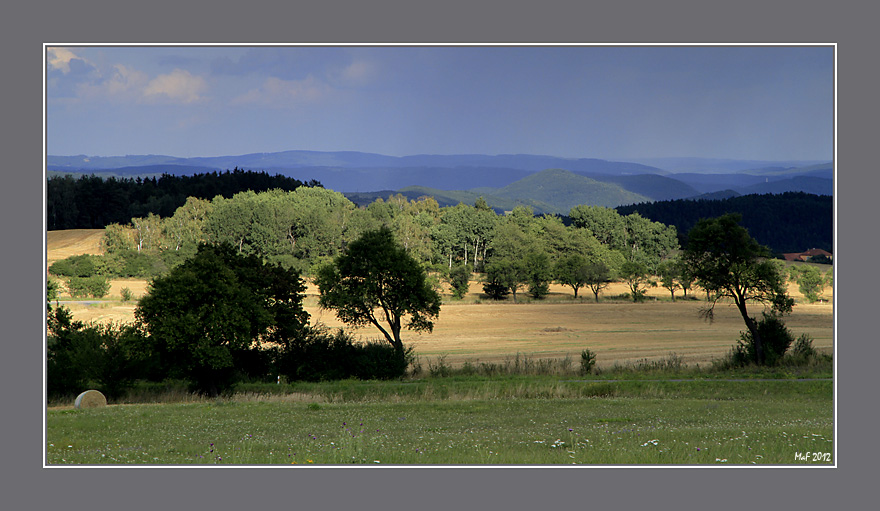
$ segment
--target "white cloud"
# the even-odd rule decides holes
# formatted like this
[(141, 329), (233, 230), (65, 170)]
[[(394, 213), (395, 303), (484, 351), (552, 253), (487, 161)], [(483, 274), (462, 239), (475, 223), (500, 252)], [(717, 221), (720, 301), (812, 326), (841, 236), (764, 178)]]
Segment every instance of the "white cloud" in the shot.
[(342, 77), (349, 82), (361, 83), (371, 80), (375, 72), (375, 67), (367, 61), (360, 60), (353, 62), (342, 71)]
[(284, 80), (274, 77), (267, 78), (261, 87), (252, 90), (232, 100), (232, 104), (258, 104), (282, 107), (319, 101), (331, 94), (331, 89), (328, 85), (312, 76), (310, 76), (302, 80)]
[(67, 48), (59, 47), (49, 47), (47, 50), (47, 58), (49, 66), (53, 69), (56, 69), (66, 73), (70, 72), (70, 60), (80, 58)]
[(121, 64), (115, 64), (106, 78), (80, 84), (77, 88), (77, 96), (84, 99), (136, 100), (141, 96), (143, 88), (148, 83), (148, 77), (145, 73)]
[(180, 103), (192, 103), (204, 99), (201, 94), (208, 88), (204, 78), (193, 75), (187, 71), (180, 69), (176, 69), (169, 74), (160, 75), (150, 81), (143, 90), (143, 96), (147, 99), (164, 99)]

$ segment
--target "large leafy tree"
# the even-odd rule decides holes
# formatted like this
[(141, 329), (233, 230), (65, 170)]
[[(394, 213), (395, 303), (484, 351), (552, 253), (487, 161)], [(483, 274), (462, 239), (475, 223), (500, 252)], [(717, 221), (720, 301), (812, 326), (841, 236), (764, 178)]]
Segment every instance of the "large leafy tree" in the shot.
[(770, 258), (770, 249), (759, 244), (739, 222), (741, 218), (739, 214), (728, 214), (720, 217), (700, 220), (688, 233), (688, 243), (683, 257), (698, 285), (706, 290), (713, 298), (704, 313), (710, 320), (716, 304), (720, 298), (731, 298), (745, 322), (755, 346), (757, 363), (763, 364), (765, 360), (765, 347), (758, 327), (760, 323), (747, 312), (749, 301), (770, 305), (773, 312), (783, 314), (791, 311), (793, 300), (787, 295), (782, 274)]
[[(415, 331), (433, 331), (433, 320), (439, 316), (441, 297), (428, 281), (426, 273), (422, 267), (395, 239), (389, 227), (382, 227), (377, 230), (369, 231), (353, 242), (333, 262), (320, 268), (315, 281), (319, 288), (321, 307), (334, 310), (341, 321), (354, 326), (373, 325), (380, 331), (388, 342), (403, 356), (404, 349), (400, 331), (405, 327)], [(404, 319), (408, 315), (409, 321), (404, 326)]]
[(237, 248), (226, 244), (215, 245), (199, 245), (196, 255), (171, 271), (167, 276), (154, 279), (146, 295), (140, 300), (135, 315), (145, 327), (165, 367), (171, 372), (190, 379), (197, 389), (210, 395), (215, 395), (234, 383), (238, 367), (265, 341), (283, 343), (299, 334), (306, 327), (309, 316), (301, 306), (305, 285), (297, 273), (277, 265), (264, 264), (257, 256), (239, 254)]

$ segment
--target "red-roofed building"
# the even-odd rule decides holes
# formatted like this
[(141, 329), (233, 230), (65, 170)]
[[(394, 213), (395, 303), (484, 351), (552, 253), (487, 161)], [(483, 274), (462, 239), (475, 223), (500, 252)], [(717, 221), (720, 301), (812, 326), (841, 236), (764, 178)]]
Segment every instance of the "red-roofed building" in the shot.
[(801, 253), (789, 253), (783, 254), (785, 260), (790, 261), (802, 261), (806, 262), (811, 261), (815, 257), (821, 258), (823, 257), (830, 261), (833, 260), (833, 255), (827, 251), (814, 248)]

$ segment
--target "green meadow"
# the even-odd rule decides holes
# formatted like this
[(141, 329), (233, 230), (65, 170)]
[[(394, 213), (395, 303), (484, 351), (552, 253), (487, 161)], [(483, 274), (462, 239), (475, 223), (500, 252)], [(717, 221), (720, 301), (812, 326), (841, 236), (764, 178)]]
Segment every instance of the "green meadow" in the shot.
[(181, 396), (176, 403), (123, 404), (82, 410), (49, 408), (46, 418), (46, 465), (240, 465), (306, 467), (324, 466), (451, 465), (833, 465), (834, 446), (833, 382), (828, 378), (770, 379), (754, 374), (751, 379), (687, 377), (677, 379), (662, 375), (656, 379), (564, 378), (547, 376), (519, 376), (497, 377), (459, 376), (388, 382), (348, 381), (251, 387), (220, 399)]

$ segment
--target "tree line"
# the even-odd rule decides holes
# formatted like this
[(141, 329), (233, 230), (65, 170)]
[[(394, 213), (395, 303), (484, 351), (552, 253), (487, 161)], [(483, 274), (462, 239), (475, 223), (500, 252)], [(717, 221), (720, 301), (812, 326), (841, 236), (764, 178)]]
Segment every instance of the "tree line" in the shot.
[[(384, 227), (390, 230), (403, 249), (424, 267), (444, 276), (459, 268), (486, 275), (490, 296), (501, 297), (526, 289), (535, 299), (544, 297), (552, 280), (571, 286), (575, 293), (589, 285), (600, 286), (621, 275), (657, 274), (663, 262), (671, 258), (679, 248), (675, 228), (646, 219), (637, 213), (624, 216), (609, 208), (583, 205), (571, 209), (568, 226), (556, 215), (535, 216), (529, 207), (518, 207), (507, 214), (496, 214), (481, 197), (473, 205), (463, 204), (441, 208), (433, 198), (408, 199), (399, 193), (358, 208), (341, 193), (317, 187), (303, 186), (291, 191), (275, 189), (263, 192), (244, 191), (227, 198), (219, 194), (210, 200), (190, 197), (168, 217), (151, 214), (106, 226), (103, 241), (105, 256), (91, 264), (98, 274), (149, 278), (164, 273), (194, 254), (200, 243), (227, 243), (242, 255), (252, 255), (307, 275), (316, 275), (319, 268), (340, 254), (350, 243), (364, 233)], [(60, 270), (70, 261), (59, 261), (49, 271), (61, 275), (74, 275)]]
[(184, 204), (188, 196), (209, 200), (216, 196), (230, 197), (243, 190), (265, 191), (272, 189), (293, 190), (301, 186), (320, 186), (319, 182), (312, 180), (305, 182), (278, 174), (272, 176), (265, 172), (245, 171), (236, 167), (233, 171), (202, 173), (186, 176), (163, 174), (159, 177), (133, 178), (100, 177), (93, 174), (75, 178), (70, 175), (58, 175), (47, 178), (47, 230), (78, 229), (100, 229), (112, 223), (127, 223), (131, 218), (145, 216), (151, 213), (162, 217), (171, 216), (177, 208)]

